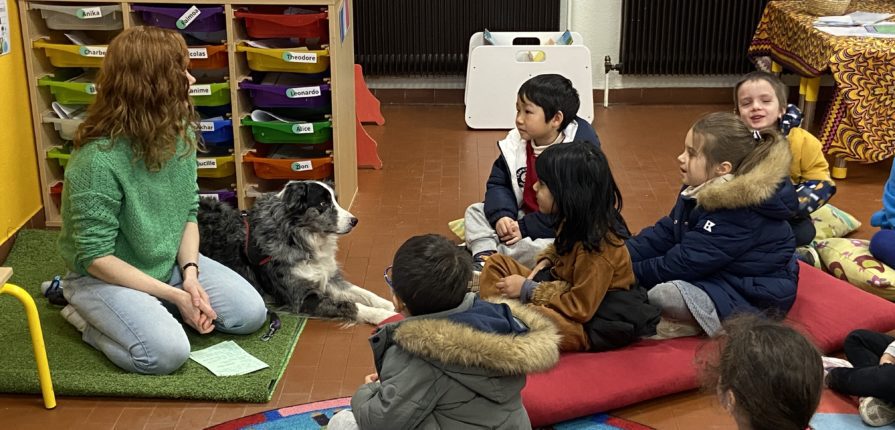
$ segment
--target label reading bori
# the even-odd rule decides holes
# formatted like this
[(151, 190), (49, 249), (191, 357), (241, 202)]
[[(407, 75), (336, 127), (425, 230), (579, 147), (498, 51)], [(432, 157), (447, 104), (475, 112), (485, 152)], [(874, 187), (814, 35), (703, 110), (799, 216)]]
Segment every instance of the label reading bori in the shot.
[(213, 121), (200, 121), (199, 126), (200, 124), (200, 131), (203, 132), (211, 132), (215, 131), (215, 126)]
[(176, 27), (181, 30), (185, 29), (200, 15), (201, 11), (195, 6), (191, 6), (175, 23)]
[(76, 11), (76, 17), (80, 19), (94, 19), (103, 17), (101, 7), (89, 7), (87, 8), (81, 8)]
[(287, 51), (283, 53), (282, 58), (285, 62), (317, 64), (317, 54), (312, 52), (291, 52)]
[(207, 59), (208, 55), (207, 48), (188, 48), (189, 56), (190, 59)]
[(201, 198), (206, 198), (211, 199), (215, 201), (220, 201), (218, 194), (214, 193), (200, 193), (199, 196)]
[(197, 158), (197, 169), (213, 169), (217, 168), (217, 160), (213, 158)]
[(292, 134), (310, 134), (314, 132), (313, 123), (298, 123), (292, 125)]
[(211, 91), (211, 85), (192, 85), (189, 89), (189, 96), (210, 96), (212, 92)]
[(93, 84), (87, 84), (86, 86), (85, 84), (84, 90), (87, 94), (94, 95), (97, 93), (96, 88), (97, 87)]
[(288, 98), (302, 98), (317, 97), (322, 95), (321, 86), (315, 86), (313, 87), (306, 87), (288, 88), (285, 93)]
[(104, 46), (81, 46), (79, 52), (81, 56), (86, 57), (101, 57), (99, 58), (105, 57), (108, 48)]
[(313, 170), (313, 166), (311, 160), (304, 160), (300, 161), (296, 161), (291, 164), (291, 170), (296, 172)]

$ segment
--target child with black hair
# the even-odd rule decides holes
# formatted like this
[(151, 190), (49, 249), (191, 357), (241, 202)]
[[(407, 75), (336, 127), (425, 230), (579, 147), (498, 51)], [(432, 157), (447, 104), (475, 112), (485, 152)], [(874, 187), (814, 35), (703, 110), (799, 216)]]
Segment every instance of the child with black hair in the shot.
[(386, 282), (391, 286), (396, 310), (407, 316), (402, 321), (384, 325), (370, 339), (377, 373), (370, 375), (351, 399), (352, 410), (338, 413), (329, 424), (328, 429), (447, 428), (530, 429), (531, 425), (521, 399), (527, 373), (544, 371), (554, 366), (558, 360), (556, 328), (546, 318), (531, 310), (509, 303), (494, 303), (482, 300), (466, 290), (472, 274), (471, 256), (438, 234), (412, 237), (398, 249), (393, 264), (385, 273)]
[(578, 93), (567, 78), (557, 74), (546, 74), (532, 77), (519, 88), (516, 103), (516, 126), (498, 145), (500, 155), (493, 165), (487, 184), (484, 202), (470, 205), (465, 214), (465, 235), (467, 247), (473, 255), (476, 271), (480, 271), (487, 257), (497, 252), (513, 257), (525, 264), (534, 265), (534, 257), (554, 239), (553, 220), (549, 215), (538, 211), (534, 187), (538, 179), (534, 163), (545, 149), (555, 144), (575, 141), (586, 141), (599, 148), (600, 142), (591, 124), (577, 116), (580, 102)]
[(723, 334), (702, 348), (697, 356), (705, 388), (716, 393), (722, 406), (734, 419), (739, 430), (810, 430), (809, 423), (819, 404), (823, 387), (820, 353), (804, 336), (786, 325), (753, 315), (741, 315), (725, 321)]
[(752, 130), (738, 117), (730, 113), (711, 113), (698, 120), (686, 135), (684, 152), (678, 158), (683, 185), (671, 213), (627, 242), (638, 282), (649, 290), (649, 301), (663, 309), (663, 319), (658, 328), (659, 336), (665, 338), (695, 335), (704, 331), (712, 337), (719, 332), (724, 319), (737, 312), (769, 313), (779, 316), (785, 315), (795, 301), (798, 277), (798, 265), (794, 254), (795, 242), (789, 222), (798, 205), (794, 189), (788, 178), (791, 157), (787, 143), (775, 129)]
[[(829, 166), (823, 153), (821, 142), (809, 132), (799, 127), (802, 119), (801, 111), (793, 105), (787, 105), (787, 87), (777, 76), (763, 71), (756, 71), (746, 75), (736, 84), (734, 95), (736, 112), (747, 125), (754, 130), (769, 128), (779, 129), (787, 139), (792, 157), (789, 174), (792, 182), (796, 188), (799, 201), (798, 213), (789, 220), (795, 236), (797, 247), (809, 245), (817, 234), (810, 214), (828, 202), (836, 192), (835, 184), (831, 178)], [(820, 263), (814, 248), (809, 246), (798, 250), (800, 255), (809, 263), (819, 267)]]
[(833, 390), (849, 395), (862, 397), (859, 403), (859, 413), (863, 421), (870, 426), (882, 426), (895, 423), (895, 337), (887, 334), (864, 330), (857, 330), (850, 332), (843, 344), (848, 363), (835, 363), (826, 376), (825, 383)]
[[(628, 293), (635, 281), (629, 254), (624, 244), (627, 228), (621, 213), (622, 197), (616, 185), (605, 155), (588, 142), (575, 142), (549, 147), (536, 161), (538, 180), (535, 187), (539, 212), (553, 217), (556, 239), (537, 259), (537, 264), (532, 268), (511, 257), (498, 254), (489, 258), (483, 269), (480, 281), (482, 297), (504, 296), (534, 305), (535, 309), (549, 317), (557, 325), (562, 336), (560, 351), (590, 351), (610, 349), (623, 344), (605, 345), (599, 332), (590, 329), (598, 324), (596, 316), (612, 291)], [(641, 292), (640, 308), (636, 301), (612, 302), (622, 307), (617, 314), (632, 316), (644, 315), (640, 323), (630, 325), (633, 330), (625, 343), (630, 343), (641, 336), (654, 333), (655, 324), (649, 325), (649, 319), (658, 320), (658, 310), (646, 304), (646, 295)]]

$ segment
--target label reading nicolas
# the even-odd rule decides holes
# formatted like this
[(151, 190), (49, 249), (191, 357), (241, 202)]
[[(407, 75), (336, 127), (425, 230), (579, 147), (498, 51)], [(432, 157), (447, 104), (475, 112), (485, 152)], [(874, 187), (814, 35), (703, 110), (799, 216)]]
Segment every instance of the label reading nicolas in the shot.
[(191, 85), (189, 91), (189, 96), (210, 96), (212, 92), (211, 91), (211, 85)]
[(207, 59), (208, 55), (207, 48), (188, 48), (189, 56), (190, 59)]
[(282, 58), (285, 62), (317, 64), (317, 54), (312, 52), (291, 52), (287, 51), (283, 53)]
[(313, 166), (311, 160), (304, 160), (300, 161), (296, 161), (291, 164), (291, 170), (296, 172), (313, 170)]
[(292, 129), (292, 134), (310, 134), (314, 132), (313, 123), (296, 123), (298, 124), (293, 124)]
[(217, 160), (213, 158), (197, 158), (197, 169), (213, 169), (217, 168)]
[(78, 9), (76, 13), (76, 17), (80, 19), (94, 19), (103, 17), (101, 7), (88, 7), (84, 8)]
[(201, 11), (195, 6), (191, 6), (175, 23), (176, 27), (181, 30), (185, 29), (200, 15)]
[(302, 98), (317, 97), (322, 95), (322, 91), (320, 86), (314, 86), (312, 87), (304, 87), (288, 88), (286, 91), (286, 96), (289, 98)]

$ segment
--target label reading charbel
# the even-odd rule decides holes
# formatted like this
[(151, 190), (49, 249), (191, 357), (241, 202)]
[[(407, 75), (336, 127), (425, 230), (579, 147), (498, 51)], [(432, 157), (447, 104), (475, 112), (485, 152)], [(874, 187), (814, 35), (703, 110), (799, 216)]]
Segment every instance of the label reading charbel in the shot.
[(313, 170), (313, 166), (311, 160), (304, 160), (298, 161), (292, 163), (291, 167), (292, 171), (297, 171), (295, 172)]
[(188, 48), (189, 56), (190, 59), (207, 59), (208, 55), (207, 48)]
[(316, 64), (317, 62), (317, 54), (313, 52), (291, 52), (287, 51), (283, 53), (282, 58), (285, 62)]
[(286, 90), (286, 94), (287, 98), (304, 98), (317, 97), (322, 95), (322, 91), (320, 86), (314, 86), (312, 87), (303, 87), (289, 88)]
[(211, 96), (211, 85), (192, 85), (189, 89), (189, 96)]
[(189, 8), (175, 23), (176, 27), (181, 30), (185, 29), (200, 15), (201, 11), (194, 5)]
[(79, 52), (81, 56), (88, 57), (105, 57), (108, 48), (105, 46), (81, 46)]
[(217, 168), (217, 160), (214, 158), (197, 158), (197, 169), (213, 169)]

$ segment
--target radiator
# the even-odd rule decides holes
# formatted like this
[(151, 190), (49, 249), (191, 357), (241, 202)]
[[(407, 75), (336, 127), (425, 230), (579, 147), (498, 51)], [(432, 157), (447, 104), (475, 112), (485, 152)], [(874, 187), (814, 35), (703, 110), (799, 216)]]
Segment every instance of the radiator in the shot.
[(366, 75), (463, 75), (466, 71), (469, 39), (471, 35), (486, 28), (492, 31), (559, 31), (560, 0), (354, 0), (354, 29), (356, 62), (362, 65)]
[(621, 73), (634, 75), (657, 74), (739, 74), (753, 69), (745, 54), (768, 0), (622, 0), (623, 5), (620, 61)]

